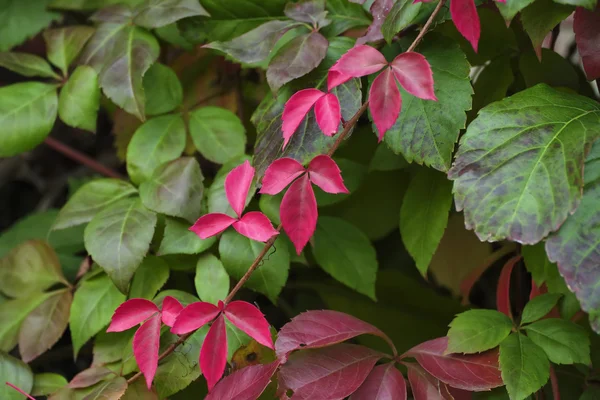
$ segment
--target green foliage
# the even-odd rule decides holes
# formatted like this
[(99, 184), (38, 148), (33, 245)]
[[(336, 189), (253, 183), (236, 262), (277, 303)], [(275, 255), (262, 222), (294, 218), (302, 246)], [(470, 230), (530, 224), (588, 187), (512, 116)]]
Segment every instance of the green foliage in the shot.
[(61, 120), (72, 127), (79, 128), (96, 133), (96, 123), (100, 100), (100, 90), (98, 86), (98, 76), (95, 70), (88, 66), (78, 66), (73, 73), (59, 94), (58, 107), (58, 114)]
[(192, 112), (190, 115), (189, 127), (191, 136), (195, 146), (202, 155), (209, 160), (220, 164), (224, 164), (244, 154), (244, 151), (246, 142), (245, 129), (238, 117), (231, 112), (224, 109), (213, 107), (202, 107)]
[(215, 304), (220, 300), (224, 300), (229, 292), (230, 281), (227, 273), (222, 263), (218, 258), (211, 254), (205, 254), (199, 258), (196, 267), (196, 273), (194, 281), (198, 296), (201, 300)]
[(524, 324), (534, 322), (548, 314), (557, 303), (561, 296), (560, 294), (545, 294), (534, 298), (528, 302), (523, 310), (521, 318), (521, 324)]
[(505, 315), (494, 310), (469, 310), (457, 316), (450, 325), (450, 329), (448, 333), (449, 342), (447, 351), (451, 353), (475, 353), (480, 352), (494, 348), (504, 341), (509, 335), (513, 327), (510, 319)]
[(575, 363), (590, 364), (589, 349), (589, 339), (584, 329), (574, 323), (560, 319), (546, 319), (532, 323), (524, 328), (532, 342), (536, 344), (544, 350), (551, 362), (558, 364), (571, 364)]
[[(13, 384), (26, 392), (30, 392), (34, 384), (34, 376), (29, 366), (20, 360), (0, 351), (0, 375), (2, 379)], [(5, 384), (0, 387), (0, 395), (3, 399), (10, 400), (21, 400), (22, 395)]]
[(33, 386), (31, 390), (31, 395), (36, 396), (48, 395), (55, 392), (59, 389), (67, 385), (67, 380), (61, 375), (53, 373), (39, 373), (34, 375)]

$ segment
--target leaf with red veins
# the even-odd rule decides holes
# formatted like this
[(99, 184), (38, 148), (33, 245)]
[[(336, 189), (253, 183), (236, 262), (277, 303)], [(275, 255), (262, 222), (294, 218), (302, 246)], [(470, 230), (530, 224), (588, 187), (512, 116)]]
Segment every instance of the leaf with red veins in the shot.
[(325, 192), (334, 194), (343, 193), (349, 193), (343, 182), (340, 169), (333, 159), (327, 155), (319, 155), (312, 159), (308, 168), (310, 181), (320, 187)]
[(480, 36), (480, 22), (475, 5), (474, 0), (452, 0), (450, 3), (450, 10), (453, 21), (457, 29), (461, 34), (466, 39), (470, 42), (475, 52), (478, 50), (478, 43)]
[(352, 79), (352, 76), (346, 75), (341, 73), (341, 72), (329, 69), (327, 79), (328, 86), (328, 90), (330, 91), (337, 86), (338, 86), (346, 82), (351, 79)]
[(210, 392), (222, 376), (224, 372), (227, 360), (227, 342), (225, 321), (222, 313), (212, 324), (202, 346), (200, 354), (200, 368), (207, 382), (209, 391)]
[(317, 89), (305, 89), (297, 92), (293, 95), (290, 98), (285, 104), (282, 116), (282, 128), (284, 141), (283, 146), (284, 149), (306, 115), (317, 101), (326, 94)]
[(203, 240), (221, 233), (235, 222), (237, 220), (228, 215), (220, 213), (211, 213), (200, 217), (189, 230), (193, 232)]
[(158, 313), (145, 322), (135, 333), (133, 341), (133, 353), (140, 370), (145, 377), (148, 389), (150, 389), (157, 369), (158, 363), (161, 325), (161, 315)]
[(387, 16), (394, 5), (395, 0), (375, 0), (370, 8), (370, 12), (373, 17), (373, 21), (366, 31), (365, 35), (357, 39), (356, 43), (359, 45), (383, 39), (383, 36), (381, 28)]
[(356, 391), (365, 380), (375, 364), (382, 354), (363, 346), (348, 344), (338, 344), (333, 346), (311, 351), (294, 353), (287, 362), (280, 367), (279, 378), (279, 393), (285, 392), (290, 389), (294, 392), (290, 400), (302, 400), (343, 399)]
[(261, 242), (265, 242), (279, 233), (272, 225), (270, 220), (262, 213), (257, 211), (249, 212), (243, 215), (241, 219), (233, 224), (235, 230), (242, 235), (254, 240)]
[(433, 100), (437, 101), (434, 91), (434, 82), (431, 67), (427, 60), (422, 54), (413, 52), (409, 52), (401, 54), (394, 59), (391, 65), (394, 75), (402, 87), (408, 92), (417, 97), (427, 100)]
[(259, 343), (269, 348), (274, 349), (268, 322), (258, 308), (249, 303), (242, 301), (233, 301), (226, 306), (224, 311), (225, 315), (231, 323), (254, 339)]
[(217, 384), (213, 390), (206, 398), (206, 400), (254, 400), (260, 397), (260, 396), (270, 382), (273, 375), (276, 371), (279, 365), (279, 361), (275, 361), (269, 364), (262, 364), (246, 367), (236, 371), (226, 377)]
[(439, 380), (453, 387), (469, 391), (485, 391), (503, 385), (498, 362), (498, 350), (496, 349), (477, 354), (464, 355), (460, 354), (446, 354), (448, 343), (448, 337), (443, 337), (419, 344), (403, 355), (409, 357), (414, 357), (425, 370)]
[(342, 56), (330, 70), (331, 71), (336, 71), (346, 76), (355, 77), (360, 77), (372, 74), (379, 71), (387, 65), (387, 62), (384, 56), (379, 51), (372, 47), (367, 45), (360, 45), (352, 48)]
[(594, 80), (600, 78), (600, 4), (598, 4), (594, 12), (581, 7), (577, 7), (574, 18), (574, 31), (578, 50), (581, 56), (584, 69), (588, 80)]
[(515, 265), (521, 258), (521, 256), (515, 256), (508, 261), (504, 266), (499, 277), (496, 295), (496, 302), (497, 310), (512, 319), (512, 315), (510, 297), (510, 284), (512, 272)]
[(214, 319), (220, 313), (220, 309), (216, 306), (207, 302), (194, 302), (185, 307), (178, 315), (172, 328), (171, 332), (179, 335), (188, 333), (196, 330), (203, 326)]
[(349, 400), (407, 400), (407, 391), (405, 379), (400, 371), (395, 367), (394, 362), (376, 366), (371, 372), (358, 390), (350, 396)]
[(328, 93), (317, 101), (315, 105), (315, 112), (317, 123), (324, 134), (328, 136), (332, 136), (336, 134), (341, 120), (341, 110), (339, 101), (336, 95), (332, 93)]
[(305, 172), (304, 166), (297, 161), (291, 158), (286, 157), (284, 158), (279, 158), (271, 163), (265, 172), (262, 182), (262, 186), (259, 193), (263, 194), (276, 195), (286, 188), (292, 181)]
[(294, 245), (298, 255), (299, 255), (314, 233), (318, 217), (317, 204), (314, 192), (307, 173), (295, 181), (291, 185), (283, 197), (280, 208), (281, 221), (283, 228)]
[(416, 363), (407, 363), (408, 376), (414, 400), (453, 400), (446, 390), (445, 385), (431, 375)]
[(170, 296), (166, 296), (163, 301), (162, 308), (162, 322), (166, 325), (172, 328), (178, 316), (183, 309), (184, 308), (178, 300)]
[(394, 125), (400, 113), (402, 100), (391, 68), (387, 68), (376, 77), (371, 86), (369, 93), (369, 108), (373, 120), (379, 134), (379, 141), (381, 141), (389, 128)]
[(106, 332), (120, 332), (131, 328), (141, 323), (159, 311), (158, 307), (152, 302), (149, 300), (138, 298), (128, 300), (120, 305), (115, 311), (112, 317), (111, 323)]
[(255, 173), (255, 169), (250, 164), (247, 159), (244, 163), (236, 167), (229, 172), (225, 180), (224, 186), (227, 199), (235, 213), (239, 216), (240, 218), (245, 207), (246, 201)]

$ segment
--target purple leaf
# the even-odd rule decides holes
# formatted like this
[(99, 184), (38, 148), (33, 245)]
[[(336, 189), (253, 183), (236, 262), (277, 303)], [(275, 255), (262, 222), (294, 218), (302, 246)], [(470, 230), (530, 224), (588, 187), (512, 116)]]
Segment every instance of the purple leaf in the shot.
[(161, 322), (161, 317), (158, 313), (146, 321), (135, 333), (133, 341), (133, 352), (137, 363), (146, 380), (148, 389), (151, 388), (158, 364), (160, 338)]
[(227, 342), (225, 321), (222, 314), (212, 324), (202, 346), (200, 354), (200, 364), (201, 370), (208, 384), (210, 392), (222, 376), (224, 372), (227, 361)]
[(387, 16), (394, 5), (395, 0), (375, 0), (372, 4), (370, 10), (373, 17), (373, 21), (366, 31), (365, 35), (356, 40), (357, 45), (362, 45), (368, 42), (374, 42), (383, 39), (383, 36), (381, 28)]
[(189, 230), (193, 232), (203, 240), (216, 235), (222, 232), (234, 223), (236, 219), (221, 213), (210, 213), (212, 214), (207, 214), (200, 217)]
[(396, 121), (400, 113), (402, 101), (398, 87), (391, 68), (387, 68), (376, 77), (371, 86), (369, 93), (369, 109), (378, 132), (380, 141), (382, 140), (386, 132)]
[(262, 313), (256, 307), (249, 303), (242, 301), (233, 301), (226, 306), (224, 312), (226, 317), (231, 323), (261, 344), (272, 349), (274, 348), (269, 327), (269, 324)]
[(176, 319), (171, 332), (177, 334), (185, 334), (198, 329), (214, 319), (220, 313), (220, 309), (216, 306), (207, 302), (194, 302), (185, 307), (179, 314)]
[(141, 323), (156, 313), (161, 312), (153, 302), (145, 299), (137, 298), (128, 300), (119, 306), (115, 311), (112, 318), (111, 323), (106, 332), (121, 332)]
[(452, 396), (450, 396), (446, 389), (445, 384), (442, 383), (427, 372), (417, 364), (411, 363), (406, 364), (408, 371), (408, 376), (414, 400), (454, 400)]
[(285, 158), (280, 158), (271, 163), (265, 172), (262, 182), (262, 186), (259, 193), (264, 194), (275, 195), (279, 193), (283, 190), (294, 180), (305, 172), (305, 168), (297, 161), (291, 158), (283, 157)]
[(312, 24), (314, 26), (323, 27), (331, 23), (326, 19), (325, 0), (304, 0), (296, 3), (288, 2), (284, 10), (285, 15), (293, 20)]
[(244, 209), (249, 190), (253, 180), (255, 172), (254, 168), (250, 164), (247, 159), (244, 163), (231, 170), (226, 177), (224, 185), (227, 199), (235, 213), (240, 217)]
[(407, 400), (407, 391), (405, 379), (398, 369), (394, 366), (394, 361), (386, 364), (380, 365), (374, 368), (359, 389), (351, 396), (349, 400)]
[(313, 158), (309, 164), (308, 169), (310, 181), (320, 187), (325, 192), (334, 194), (345, 193), (349, 193), (343, 182), (340, 169), (334, 160), (329, 155), (320, 155)]
[(236, 221), (233, 225), (234, 229), (239, 233), (253, 240), (264, 242), (268, 241), (268, 240), (279, 233), (273, 227), (270, 221), (263, 213), (256, 211), (246, 213), (239, 221)]
[(316, 103), (318, 99), (325, 95), (324, 93), (317, 89), (305, 89), (297, 92), (293, 95), (290, 98), (285, 104), (282, 116), (282, 128), (284, 141), (283, 148), (285, 148), (290, 139), (297, 129), (301, 122), (312, 107)]
[(329, 93), (318, 100), (315, 105), (315, 115), (318, 124), (323, 133), (328, 136), (332, 136), (336, 134), (341, 120), (341, 110), (339, 101), (336, 95), (332, 93)]
[(255, 400), (260, 396), (270, 382), (273, 375), (280, 363), (276, 361), (269, 364), (250, 366), (236, 371), (222, 380), (215, 386), (213, 390), (206, 398), (206, 400)]
[(309, 175), (305, 174), (291, 184), (284, 196), (280, 208), (281, 221), (283, 228), (294, 245), (299, 255), (314, 233), (316, 226), (318, 215), (317, 204), (313, 189), (309, 179)]
[(594, 12), (581, 7), (576, 8), (573, 27), (578, 50), (581, 56), (584, 69), (588, 80), (594, 80), (600, 78), (600, 4), (598, 4)]

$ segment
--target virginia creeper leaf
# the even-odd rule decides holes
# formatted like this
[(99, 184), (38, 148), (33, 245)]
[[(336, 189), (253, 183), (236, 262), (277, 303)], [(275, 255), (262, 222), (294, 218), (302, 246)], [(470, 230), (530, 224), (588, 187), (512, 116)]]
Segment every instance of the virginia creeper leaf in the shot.
[(225, 320), (222, 314), (212, 324), (202, 346), (200, 354), (200, 367), (208, 385), (209, 391), (211, 391), (222, 376), (224, 372), (227, 361), (227, 342)]
[(561, 294), (551, 293), (547, 293), (536, 297), (530, 300), (526, 305), (523, 310), (520, 323), (521, 325), (539, 320), (548, 314), (554, 307), (557, 303), (561, 296)]
[(262, 180), (262, 186), (260, 190), (261, 194), (275, 195), (279, 193), (283, 190), (294, 180), (305, 172), (305, 168), (297, 161), (291, 158), (283, 157), (274, 161), (267, 169)]
[(427, 100), (437, 100), (434, 91), (434, 84), (431, 67), (423, 55), (415, 52), (406, 52), (399, 55), (392, 61), (391, 66), (393, 74), (403, 88), (409, 93), (419, 98)]
[(66, 77), (70, 65), (77, 57), (87, 42), (96, 30), (90, 26), (73, 26), (46, 30), (42, 33), (46, 44), (48, 60), (62, 71)]
[(506, 21), (510, 23), (515, 16), (525, 8), (531, 4), (535, 0), (514, 0), (512, 1), (507, 1), (503, 3), (501, 2), (497, 2), (496, 5), (498, 9)]
[(385, 364), (381, 365), (375, 367), (368, 376), (359, 389), (350, 396), (350, 400), (407, 400), (406, 383), (402, 374), (395, 366), (393, 362)]
[(150, 389), (157, 369), (158, 363), (161, 323), (161, 313), (157, 313), (142, 324), (142, 325), (135, 333), (133, 341), (133, 349), (136, 361), (146, 380), (148, 389)]
[(535, 2), (524, 9), (521, 13), (521, 21), (524, 29), (531, 39), (534, 48), (539, 58), (541, 58), (541, 49), (542, 43), (547, 34), (558, 24), (572, 14), (575, 9), (571, 6), (559, 4), (550, 0), (543, 0)]
[(254, 339), (262, 345), (274, 349), (270, 331), (269, 324), (260, 310), (251, 304), (243, 301), (234, 301), (226, 305), (224, 313), (227, 318), (231, 323)]
[(77, 128), (83, 129), (95, 133), (96, 129), (97, 114), (99, 109), (100, 97), (100, 89), (98, 85), (98, 75), (94, 69), (89, 66), (83, 65), (77, 67), (60, 92), (58, 100), (58, 112), (60, 119), (68, 125)]
[(269, 383), (279, 364), (278, 360), (268, 364), (252, 365), (234, 372), (226, 377), (214, 387), (213, 391), (210, 392), (205, 400), (251, 400), (258, 399)]
[[(421, 3), (416, 3), (409, 0), (401, 0), (394, 3), (387, 0), (377, 0), (372, 6), (371, 11), (374, 16), (374, 22), (379, 21), (381, 28), (382, 37), (389, 43), (391, 43), (394, 36), (414, 22), (419, 13), (421, 7)], [(377, 3), (384, 3), (392, 4), (391, 8), (388, 13), (385, 14), (383, 20), (377, 15), (373, 9)], [(373, 29), (373, 23), (369, 29)], [(372, 39), (368, 41), (373, 41)]]
[(297, 254), (300, 254), (312, 236), (316, 228), (317, 220), (317, 205), (313, 189), (309, 179), (309, 175), (307, 173), (295, 181), (288, 189), (283, 198), (280, 209), (281, 221), (283, 228), (295, 247)]
[(168, 326), (172, 328), (175, 323), (177, 318), (183, 309), (183, 305), (175, 298), (171, 296), (166, 296), (163, 301), (162, 306), (161, 313), (163, 323)]
[(590, 340), (585, 330), (580, 326), (570, 321), (557, 318), (551, 318), (538, 321), (524, 327), (530, 340), (544, 350), (550, 361), (556, 364), (574, 364), (576, 363), (588, 365), (591, 363), (590, 356)]
[[(379, 51), (368, 45), (360, 45), (354, 47), (345, 53), (335, 64), (330, 70), (338, 72), (345, 76), (352, 77), (360, 77), (372, 74), (379, 71), (387, 65), (387, 62), (385, 58)], [(329, 84), (328, 89), (330, 90), (334, 87)]]
[(334, 94), (329, 93), (319, 99), (315, 104), (315, 114), (318, 125), (324, 134), (328, 136), (333, 136), (338, 130), (341, 120), (341, 112), (339, 100)]
[(323, 33), (328, 37), (334, 37), (350, 29), (360, 27), (367, 26), (371, 23), (371, 19), (366, 15), (364, 9), (359, 5), (343, 0), (326, 0), (326, 8), (328, 12), (327, 19), (331, 20), (331, 24), (323, 29)]
[(411, 363), (406, 364), (408, 371), (408, 377), (414, 400), (452, 400), (452, 397), (446, 396), (444, 384), (432, 376), (417, 364)]
[(459, 314), (450, 324), (450, 328), (448, 332), (448, 342), (447, 353), (479, 353), (496, 347), (509, 335), (513, 327), (512, 322), (506, 315), (494, 310), (474, 309)]
[(204, 302), (196, 302), (187, 306), (179, 313), (171, 330), (173, 333), (181, 335), (196, 330), (213, 320), (220, 313), (220, 309), (216, 306), (210, 303)]
[(183, 90), (182, 85), (177, 75), (172, 68), (157, 62), (150, 67), (144, 76), (143, 80), (143, 84), (146, 100), (146, 115), (157, 115), (167, 113), (174, 110), (182, 104), (183, 100)]
[(271, 221), (263, 213), (256, 211), (246, 213), (242, 218), (241, 218), (233, 224), (234, 229), (239, 233), (253, 240), (261, 242), (266, 242), (274, 236), (278, 234), (277, 230), (273, 228)]
[(0, 351), (0, 375), (2, 378), (3, 383), (0, 387), (0, 397), (4, 400), (22, 400), (23, 396), (12, 388), (6, 385), (4, 382), (8, 382), (27, 393), (31, 392), (33, 386), (34, 378), (33, 374), (29, 366), (20, 360), (6, 353)]
[[(369, 10), (373, 18), (373, 20), (367, 29), (366, 33), (361, 37), (357, 39), (356, 44), (361, 45), (383, 39), (384, 38), (383, 31), (383, 25), (386, 21), (389, 14), (394, 5), (394, 0), (375, 0), (371, 5)], [(387, 43), (392, 43), (389, 39)], [(403, 3), (404, 1), (399, 2)]]
[(127, 33), (128, 25), (126, 24), (127, 18), (130, 18), (130, 13), (128, 10), (121, 21), (113, 22), (108, 22), (100, 24), (93, 35), (87, 43), (77, 61), (78, 64), (83, 64), (88, 65), (94, 68), (99, 75), (108, 60), (117, 41), (122, 39), (122, 35)]
[(325, 18), (327, 13), (325, 10), (325, 0), (304, 0), (296, 3), (287, 3), (284, 12), (287, 17), (297, 21), (308, 23), (316, 27), (322, 27), (327, 25), (331, 22)]
[(308, 167), (308, 173), (310, 181), (319, 187), (325, 192), (334, 194), (343, 193), (348, 194), (349, 192), (345, 186), (341, 174), (341, 170), (333, 159), (327, 155), (320, 155), (311, 160)]
[(393, 73), (391, 68), (386, 68), (374, 79), (369, 92), (369, 110), (374, 123), (377, 130), (379, 141), (383, 140), (385, 134), (394, 124), (397, 120), (402, 106), (402, 99)]
[(140, 298), (135, 298), (128, 300), (119, 306), (112, 317), (111, 323), (106, 332), (118, 332), (126, 330), (140, 324), (155, 314), (159, 312), (158, 308), (152, 301)]
[(28, 314), (53, 294), (52, 292), (49, 293), (35, 293), (27, 297), (13, 300), (8, 300), (0, 303), (0, 318), (3, 322), (0, 326), (0, 355), (2, 351), (8, 352), (14, 348), (18, 341), (19, 331), (21, 324)]
[(127, 390), (119, 400), (160, 400), (154, 388), (148, 389), (144, 382), (141, 380), (137, 380), (128, 385)]
[(169, 265), (161, 258), (154, 256), (146, 256), (138, 268), (133, 278), (129, 292), (129, 298), (142, 298), (150, 300), (153, 299), (157, 292), (164, 286), (168, 279), (170, 274)]
[(238, 217), (241, 217), (255, 173), (255, 169), (250, 164), (248, 160), (231, 170), (228, 174), (225, 180), (225, 190), (228, 201)]
[(196, 273), (194, 281), (197, 294), (201, 300), (209, 303), (216, 304), (221, 300), (224, 300), (229, 292), (230, 282), (229, 276), (220, 260), (212, 254), (206, 254), (199, 257), (196, 267)]
[(210, 213), (212, 214), (207, 214), (199, 218), (196, 222), (190, 229), (194, 233), (203, 240), (205, 240), (222, 232), (237, 221), (233, 218), (225, 214), (217, 213)]
[(223, 164), (231, 160), (244, 154), (246, 140), (245, 129), (238, 117), (230, 111), (219, 107), (202, 107), (190, 113), (189, 127), (191, 136), (195, 146), (202, 155), (209, 160), (219, 164)]
[(285, 148), (293, 134), (316, 102), (326, 94), (317, 89), (303, 89), (293, 94), (285, 104), (281, 118), (282, 120), (282, 129), (284, 141), (283, 144), (283, 148)]
[[(575, 12), (574, 22), (573, 26), (578, 49), (588, 80), (592, 80), (600, 78), (600, 43), (597, 39), (598, 37), (598, 28), (600, 21), (600, 4), (593, 12), (582, 7), (578, 7)], [(588, 3), (594, 4), (594, 1)]]
[(452, 17), (452, 19), (457, 29), (471, 44), (476, 53), (477, 51), (481, 28), (480, 27), (480, 23), (474, 0), (453, 0), (450, 4), (450, 10)]
[(196, 0), (147, 0), (145, 4), (137, 9), (137, 14), (134, 19), (135, 24), (149, 29), (161, 27), (177, 21), (183, 18), (197, 16), (209, 16), (208, 12)]
[(178, 219), (170, 218), (166, 218), (164, 236), (162, 240), (158, 251), (158, 255), (180, 254), (199, 254), (210, 248), (216, 241), (216, 237), (211, 237), (205, 240), (200, 239), (195, 233), (189, 230), (190, 227), (188, 223)]
[(27, 77), (34, 77), (53, 78), (59, 80), (60, 78), (52, 69), (46, 60), (36, 55), (32, 54), (17, 52), (0, 52), (0, 67), (2, 67)]

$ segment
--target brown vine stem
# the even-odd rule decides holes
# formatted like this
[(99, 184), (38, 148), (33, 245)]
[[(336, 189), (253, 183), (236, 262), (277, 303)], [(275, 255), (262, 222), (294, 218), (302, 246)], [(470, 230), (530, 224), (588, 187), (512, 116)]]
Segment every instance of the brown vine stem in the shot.
[(550, 365), (550, 378), (552, 390), (553, 398), (555, 400), (560, 400), (560, 392), (559, 388), (558, 381), (554, 368)]
[(413, 42), (407, 50), (407, 52), (412, 52), (420, 42), (431, 26), (435, 19), (437, 15), (440, 11), (446, 0), (440, 0), (436, 7), (423, 27)]

